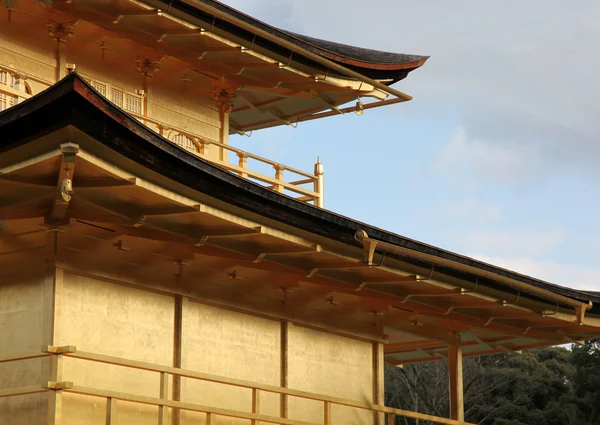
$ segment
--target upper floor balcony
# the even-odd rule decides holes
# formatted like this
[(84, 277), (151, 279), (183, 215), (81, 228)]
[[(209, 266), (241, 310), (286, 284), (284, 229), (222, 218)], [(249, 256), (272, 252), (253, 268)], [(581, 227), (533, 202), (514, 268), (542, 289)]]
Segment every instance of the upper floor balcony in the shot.
[[(211, 162), (235, 174), (265, 186), (277, 192), (286, 194), (304, 202), (323, 208), (323, 166), (318, 160), (314, 167), (314, 172), (306, 172), (243, 150), (201, 134), (193, 128), (181, 128), (166, 121), (157, 118), (148, 113), (146, 94), (143, 90), (128, 90), (98, 79), (84, 75), (84, 79), (98, 92), (120, 108), (162, 136), (186, 150)], [(50, 86), (52, 82), (0, 64), (0, 112), (27, 99)], [(274, 171), (269, 175), (263, 171), (271, 167)]]

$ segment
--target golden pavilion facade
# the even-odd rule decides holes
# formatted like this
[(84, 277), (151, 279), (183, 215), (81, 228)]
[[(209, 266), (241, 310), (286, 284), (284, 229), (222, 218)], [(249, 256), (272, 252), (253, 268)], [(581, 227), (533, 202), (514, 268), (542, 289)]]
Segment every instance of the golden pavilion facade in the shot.
[[(576, 342), (600, 335), (600, 297), (512, 272), (352, 220), (324, 208), (324, 167), (319, 161), (306, 172), (234, 147), (229, 136), (376, 108), (412, 99), (391, 86), (424, 64), (428, 57), (368, 50), (279, 30), (214, 0), (1, 0), (0, 15), (0, 424), (33, 425), (185, 425), (189, 424), (382, 425), (400, 416), (451, 425), (463, 424), (462, 357)], [(451, 409), (444, 418), (384, 406), (384, 362), (397, 365), (448, 359)]]

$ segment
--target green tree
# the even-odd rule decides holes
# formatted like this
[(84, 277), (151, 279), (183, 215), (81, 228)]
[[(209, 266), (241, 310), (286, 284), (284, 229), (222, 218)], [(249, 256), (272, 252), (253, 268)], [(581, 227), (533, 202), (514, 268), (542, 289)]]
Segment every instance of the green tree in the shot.
[[(600, 339), (569, 348), (558, 347), (529, 350), (520, 355), (507, 353), (464, 359), (465, 420), (483, 425), (600, 425)], [(445, 362), (430, 362), (405, 366), (401, 369), (391, 366), (386, 366), (386, 403), (390, 406), (441, 416), (448, 416), (448, 381), (447, 366)], [(425, 422), (397, 417), (395, 425), (429, 425)]]
[(571, 361), (576, 371), (575, 378), (573, 383), (576, 403), (582, 415), (585, 419), (587, 425), (600, 425), (600, 338), (586, 342), (581, 346), (572, 347)]

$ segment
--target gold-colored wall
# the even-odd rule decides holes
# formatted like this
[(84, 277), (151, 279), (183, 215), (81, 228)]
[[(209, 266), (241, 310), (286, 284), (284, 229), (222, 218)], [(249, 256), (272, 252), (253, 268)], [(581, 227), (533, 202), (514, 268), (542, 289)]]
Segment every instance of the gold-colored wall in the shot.
[[(181, 341), (181, 367), (189, 370), (276, 386), (286, 382), (289, 388), (368, 403), (373, 402), (374, 376), (373, 343), (350, 337), (305, 327), (290, 320), (266, 318), (244, 311), (243, 303), (235, 310), (180, 296), (59, 269), (51, 276), (0, 284), (0, 355), (25, 349), (36, 350), (43, 345), (76, 346), (77, 350), (168, 366), (175, 366), (177, 341)], [(61, 380), (73, 382), (75, 386), (160, 398), (160, 373), (88, 361), (64, 356)], [(183, 377), (181, 381), (181, 401), (245, 412), (252, 412), (252, 390)], [(106, 399), (63, 392), (61, 425), (106, 425)], [(46, 424), (47, 393), (0, 399), (0, 423)], [(15, 387), (36, 384), (49, 376), (49, 358), (12, 364), (0, 364), (0, 387)], [(116, 416), (117, 422), (132, 425), (146, 425), (158, 422), (158, 407), (119, 401)], [(323, 403), (289, 396), (287, 400), (288, 418), (319, 424), (323, 422)], [(332, 424), (373, 424), (372, 412), (333, 405)], [(261, 391), (260, 396), (260, 414), (278, 417), (283, 407), (279, 395)], [(182, 411), (180, 425), (205, 424), (205, 415)], [(217, 416), (218, 425), (241, 424), (249, 421)], [(172, 395), (173, 383), (170, 378), (168, 394)]]
[[(43, 320), (46, 313), (45, 306), (45, 286), (43, 277), (34, 277), (10, 280), (0, 277), (0, 357), (21, 351), (32, 350), (39, 350), (45, 342), (46, 327)], [(47, 394), (35, 394), (0, 398), (0, 424), (31, 425), (40, 423), (41, 418), (45, 418), (47, 401)], [(48, 373), (48, 359), (31, 359), (17, 362), (0, 363), (0, 389), (41, 384), (42, 373)]]
[[(86, 78), (99, 81), (131, 93), (146, 88), (147, 102), (147, 116), (163, 125), (185, 131), (197, 136), (219, 141), (221, 124), (219, 112), (211, 93), (211, 88), (207, 86), (205, 92), (194, 91), (195, 86), (185, 85), (179, 74), (171, 75), (168, 69), (161, 74), (157, 71), (156, 76), (147, 78), (137, 71), (135, 62), (136, 56), (123, 56), (117, 49), (114, 51), (106, 50), (104, 60), (98, 44), (77, 36), (72, 36), (64, 46), (64, 55), (65, 63), (76, 64), (76, 71)], [(34, 31), (27, 31), (15, 23), (10, 25), (0, 24), (0, 69), (11, 69), (27, 76), (26, 82), (31, 88), (34, 96), (57, 81), (57, 42), (49, 37), (42, 22)], [(205, 156), (214, 159), (218, 159), (218, 146), (206, 145)], [(180, 132), (170, 129), (164, 131), (162, 135), (172, 140)], [(148, 121), (148, 126), (158, 132), (158, 126)], [(67, 74), (64, 68), (61, 73)], [(145, 50), (140, 46), (140, 51)]]
[[(372, 343), (353, 339), (299, 326), (289, 326), (288, 337), (288, 384), (290, 388), (368, 403), (373, 402), (373, 372)], [(289, 418), (315, 423), (323, 422), (324, 407), (322, 402), (295, 398), (290, 398), (289, 403)], [(332, 405), (332, 424), (373, 424), (373, 414), (369, 411), (342, 406)]]
[[(266, 384), (279, 386), (281, 377), (280, 334), (281, 326), (280, 322), (194, 302), (185, 302), (183, 310), (182, 357), (182, 368)], [(182, 401), (225, 408), (247, 412), (251, 412), (252, 402), (252, 393), (250, 389), (238, 388), (231, 386), (188, 379), (182, 379)], [(260, 402), (260, 413), (279, 417), (279, 396), (262, 392)], [(204, 415), (182, 412), (182, 425), (204, 424), (205, 419)], [(219, 417), (218, 421), (219, 425), (237, 423), (247, 425), (248, 421)]]
[[(56, 313), (56, 345), (75, 345), (80, 350), (169, 366), (173, 364), (173, 348), (174, 310), (172, 297), (64, 272), (62, 285), (57, 286)], [(128, 368), (84, 361), (71, 358), (64, 358), (63, 379), (79, 385), (152, 397), (159, 397), (160, 374)], [(66, 393), (63, 397), (63, 425), (105, 425), (106, 402), (101, 399)], [(117, 420), (132, 425), (157, 423), (157, 407), (122, 402), (117, 412)]]

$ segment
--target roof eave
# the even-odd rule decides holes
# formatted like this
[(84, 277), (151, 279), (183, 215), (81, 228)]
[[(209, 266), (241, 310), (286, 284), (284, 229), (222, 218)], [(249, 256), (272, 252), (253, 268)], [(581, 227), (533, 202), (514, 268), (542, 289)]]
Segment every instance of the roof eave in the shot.
[[(475, 267), (491, 275), (503, 276), (559, 294), (586, 303), (592, 302), (600, 304), (600, 297), (568, 288), (558, 286), (503, 269), (388, 232), (277, 193), (248, 180), (232, 174), (186, 151), (152, 131), (101, 96), (74, 72), (41, 94), (0, 113), (0, 129), (6, 136), (0, 146), (0, 152), (25, 144), (38, 135), (64, 125), (79, 125), (93, 137), (111, 149), (148, 169), (152, 169), (167, 178), (231, 205), (336, 242), (358, 247), (360, 243), (353, 238), (356, 230), (363, 230), (372, 238), (454, 262)], [(439, 272), (463, 277), (464, 273), (449, 266)], [(423, 266), (424, 262), (417, 257), (410, 259), (414, 264)], [(29, 124), (34, 117), (39, 124), (34, 128)], [(90, 120), (91, 114), (96, 114), (98, 119)], [(405, 260), (404, 255), (397, 258)], [(501, 279), (496, 283), (501, 286)]]

